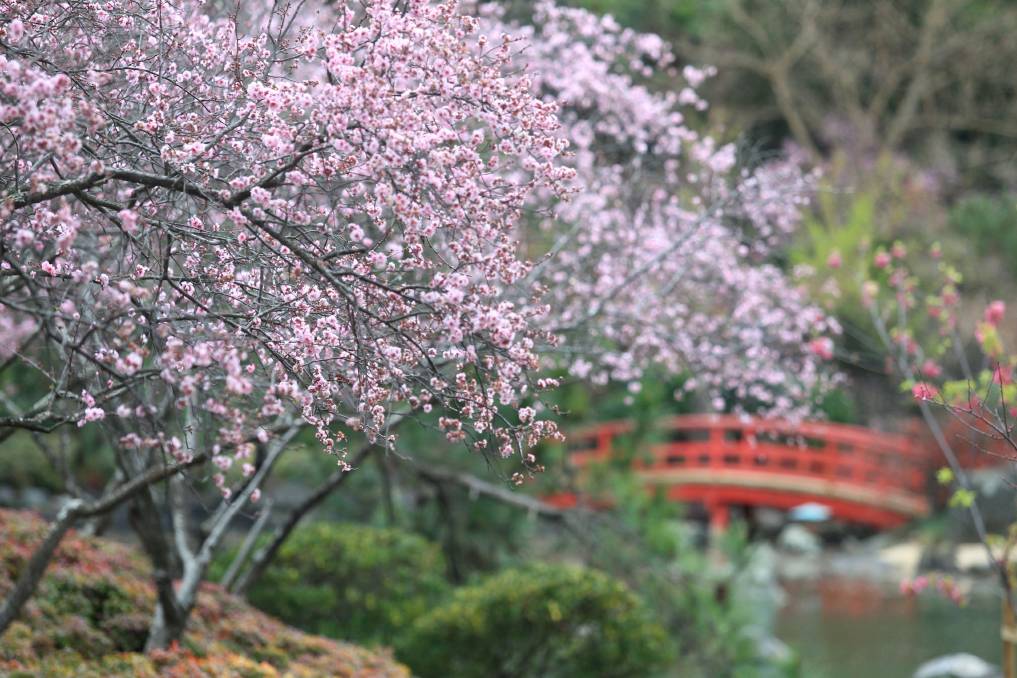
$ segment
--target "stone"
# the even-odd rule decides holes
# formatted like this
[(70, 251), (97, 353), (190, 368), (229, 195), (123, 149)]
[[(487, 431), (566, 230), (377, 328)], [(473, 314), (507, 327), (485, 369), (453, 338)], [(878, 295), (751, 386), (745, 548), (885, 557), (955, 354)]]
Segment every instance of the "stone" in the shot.
[(822, 547), (820, 539), (812, 532), (804, 526), (796, 524), (789, 524), (782, 530), (777, 539), (777, 544), (782, 549), (794, 553), (811, 555), (820, 553)]
[(21, 492), (21, 506), (39, 511), (48, 505), (50, 498), (50, 493), (43, 489), (35, 487), (24, 487)]
[(1002, 675), (999, 668), (974, 655), (966, 653), (956, 653), (935, 658), (921, 665), (913, 675), (913, 678), (1001, 678)]

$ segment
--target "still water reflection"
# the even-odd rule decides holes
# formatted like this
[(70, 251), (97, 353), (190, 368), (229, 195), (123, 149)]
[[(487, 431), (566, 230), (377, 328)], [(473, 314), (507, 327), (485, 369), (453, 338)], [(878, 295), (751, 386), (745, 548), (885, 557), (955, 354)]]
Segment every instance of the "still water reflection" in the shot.
[(998, 665), (1000, 660), (999, 622), (1000, 616), (998, 600), (989, 591), (973, 593), (965, 606), (959, 607), (932, 593), (913, 598), (902, 595), (895, 585), (842, 576), (831, 576), (813, 580), (786, 582), (787, 600), (777, 619), (777, 636), (797, 649), (803, 660), (803, 676), (810, 678), (908, 678), (921, 663), (937, 656), (959, 652), (971, 653)]

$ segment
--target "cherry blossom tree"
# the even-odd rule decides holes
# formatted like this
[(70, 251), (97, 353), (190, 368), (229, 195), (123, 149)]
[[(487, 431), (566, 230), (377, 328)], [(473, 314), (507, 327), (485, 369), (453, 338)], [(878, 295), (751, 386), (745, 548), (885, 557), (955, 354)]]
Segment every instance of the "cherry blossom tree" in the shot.
[[(531, 194), (518, 236), (537, 263), (507, 294), (517, 294), (520, 306), (529, 303), (535, 291), (549, 308), (541, 323), (557, 343), (539, 346), (545, 365), (570, 371), (572, 377), (597, 384), (620, 380), (634, 390), (646, 372), (696, 375), (686, 384), (709, 395), (716, 406), (794, 417), (805, 416), (834, 381), (827, 363), (838, 324), (811, 304), (772, 261), (773, 255), (796, 225), (813, 182), (793, 161), (777, 159), (747, 170), (737, 166), (735, 148), (693, 131), (683, 112), (694, 115), (707, 105), (694, 91), (711, 72), (690, 67), (675, 73), (672, 56), (660, 38), (621, 29), (612, 19), (542, 1), (526, 25), (506, 20), (500, 3), (473, 8), (480, 20), (478, 44), (498, 44), (508, 34), (517, 47), (512, 62), (528, 76), (534, 94), (557, 109), (572, 153), (561, 160), (577, 172), (576, 192), (552, 212), (543, 208), (555, 198), (542, 189)], [(252, 554), (243, 549), (224, 584), (241, 593), (259, 576), (299, 521), (345, 480), (336, 472), (279, 521), (264, 545)], [(654, 75), (667, 74), (684, 83), (676, 95), (658, 94), (648, 82)], [(370, 452), (366, 447), (355, 455), (356, 465)], [(458, 473), (441, 472), (442, 477), (460, 477)]]
[[(109, 3), (3, 2), (0, 119), (4, 124), (0, 318), (4, 359), (30, 365), (47, 390), (45, 398), (0, 421), (4, 430), (51, 431), (63, 426), (102, 424), (110, 432), (125, 478), (210, 457), (225, 500), (233, 492), (229, 472), (254, 475), (253, 452), (301, 422), (313, 427), (323, 448), (344, 463), (346, 429), (377, 439), (392, 409), (443, 409), (446, 434), (510, 455), (555, 432), (551, 423), (504, 412), (531, 388), (540, 306), (519, 306), (500, 293), (529, 272), (517, 251), (513, 225), (531, 191), (563, 195), (575, 172), (554, 162), (565, 147), (553, 106), (532, 97), (528, 81), (507, 73), (511, 42), (481, 48), (473, 38), (478, 21), (456, 12), (455, 4), (371, 2), (330, 7), (327, 32), (312, 21), (299, 25), (300, 4), (278, 3), (264, 16), (243, 17), (213, 3), (119, 0)], [(134, 495), (142, 540), (156, 564), (164, 645), (178, 635), (193, 595), (180, 598), (170, 580), (167, 542), (152, 514), (154, 496), (146, 490)]]
[[(555, 385), (544, 369), (565, 366), (576, 378), (634, 383), (651, 368), (692, 374), (713, 400), (797, 417), (826, 384), (824, 336), (837, 330), (784, 276), (772, 260), (809, 190), (809, 179), (790, 161), (742, 169), (734, 148), (695, 132), (683, 115), (706, 108), (694, 89), (708, 72), (686, 68), (677, 94), (658, 94), (643, 80), (673, 70), (673, 59), (659, 38), (631, 33), (588, 13), (541, 4), (533, 25), (512, 24), (488, 7), (466, 14), (452, 2), (366, 0), (323, 5), (279, 0), (263, 11), (217, 1), (112, 0), (108, 2), (0, 0), (0, 178), (0, 362), (28, 369), (46, 394), (33, 402), (6, 396), (0, 436), (99, 426), (112, 442), (119, 471), (100, 497), (77, 490), (0, 610), (0, 633), (24, 605), (66, 529), (124, 502), (153, 565), (159, 600), (148, 647), (164, 647), (180, 635), (209, 562), (233, 516), (259, 498), (261, 484), (297, 431), (308, 426), (340, 467), (312, 499), (338, 486), (347, 468), (347, 439), (355, 431), (370, 444), (392, 445), (394, 423), (433, 410), (448, 440), (540, 467), (528, 448), (559, 433), (540, 408), (540, 392)], [(223, 499), (197, 543), (186, 517), (185, 484), (208, 473)]]
[[(492, 37), (507, 33), (522, 37), (526, 46), (517, 59), (530, 75), (535, 93), (548, 103), (556, 105), (572, 154), (566, 161), (577, 173), (578, 194), (547, 217), (532, 219), (527, 238), (539, 254), (551, 253), (537, 264), (527, 280), (547, 290), (549, 330), (562, 337), (557, 361), (575, 377), (602, 384), (615, 379), (635, 387), (646, 372), (694, 375), (686, 386), (702, 390), (717, 409), (753, 410), (791, 417), (803, 417), (831, 384), (824, 345), (839, 331), (836, 321), (814, 306), (775, 263), (775, 256), (797, 224), (812, 188), (812, 178), (791, 159), (779, 158), (749, 166), (739, 159), (736, 146), (695, 130), (693, 123), (708, 104), (695, 92), (713, 69), (676, 68), (674, 57), (659, 36), (622, 29), (612, 18), (538, 1), (531, 24), (520, 25), (504, 20), (499, 4), (481, 5), (482, 33)], [(651, 81), (662, 77), (675, 84), (662, 92)], [(530, 200), (547, 198), (540, 190)]]

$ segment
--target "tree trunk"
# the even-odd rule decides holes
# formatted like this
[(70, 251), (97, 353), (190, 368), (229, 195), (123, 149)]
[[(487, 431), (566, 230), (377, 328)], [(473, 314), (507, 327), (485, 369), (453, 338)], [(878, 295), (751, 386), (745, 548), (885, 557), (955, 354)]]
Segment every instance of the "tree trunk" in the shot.
[(34, 552), (19, 576), (14, 588), (0, 607), (0, 636), (4, 633), (20, 612), (23, 606), (35, 591), (64, 535), (72, 528), (79, 516), (78, 512), (83, 504), (80, 500), (73, 500), (65, 505), (40, 546)]
[(231, 590), (242, 566), (246, 561), (258, 538), (261, 534), (271, 514), (272, 504), (271, 500), (267, 500), (257, 520), (249, 531), (227, 570), (220, 581), (220, 585), (227, 590)]
[(157, 601), (145, 647), (146, 652), (156, 649), (165, 649), (182, 634), (185, 616), (178, 603), (173, 581), (176, 568), (172, 556), (171, 546), (162, 524), (160, 513), (151, 492), (144, 492), (130, 505), (129, 516), (130, 523), (153, 567), (153, 577), (157, 594)]
[[(203, 538), (197, 551), (192, 550), (189, 543), (190, 536), (187, 524), (187, 506), (183, 499), (183, 489), (179, 478), (174, 478), (169, 487), (172, 522), (172, 540), (163, 528), (158, 509), (150, 493), (143, 494), (135, 504), (141, 511), (135, 516), (137, 532), (154, 565), (158, 600), (145, 650), (162, 649), (181, 639), (197, 599), (198, 592), (215, 552), (233, 519), (246, 504), (254, 490), (262, 484), (289, 443), (300, 430), (300, 426), (294, 425), (272, 442), (262, 464), (232, 501), (223, 500), (208, 528), (208, 534)], [(182, 578), (175, 588), (169, 575), (174, 554), (182, 564)]]
[(42, 543), (36, 548), (11, 591), (0, 606), (0, 636), (4, 633), (20, 612), (26, 602), (34, 593), (64, 535), (76, 524), (79, 519), (103, 515), (134, 496), (154, 483), (204, 461), (208, 456), (201, 454), (184, 463), (152, 469), (140, 476), (115, 488), (107, 496), (88, 505), (79, 499), (70, 500), (63, 508)]
[[(226, 589), (239, 595), (244, 595), (255, 581), (260, 578), (283, 544), (302, 519), (344, 482), (350, 472), (337, 470), (299, 505), (288, 514), (284, 523), (274, 530), (270, 542), (258, 550), (252, 558), (251, 563), (241, 576), (233, 581)], [(371, 451), (372, 445), (366, 444), (358, 453), (349, 465), (355, 467), (361, 464)]]

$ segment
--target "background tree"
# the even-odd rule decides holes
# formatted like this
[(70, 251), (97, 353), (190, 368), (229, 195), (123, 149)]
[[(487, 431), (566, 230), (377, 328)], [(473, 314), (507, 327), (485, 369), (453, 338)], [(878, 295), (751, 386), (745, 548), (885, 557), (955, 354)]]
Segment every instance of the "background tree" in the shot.
[[(613, 380), (636, 387), (647, 369), (671, 378), (692, 374), (685, 387), (703, 393), (715, 409), (765, 410), (773, 414), (802, 416), (829, 386), (821, 357), (808, 349), (810, 341), (839, 329), (795, 287), (777, 264), (779, 250), (797, 225), (811, 190), (811, 177), (788, 159), (740, 157), (736, 148), (696, 129), (695, 120), (708, 106), (696, 91), (714, 71), (689, 66), (679, 70), (669, 47), (659, 36), (626, 30), (610, 18), (539, 1), (528, 23), (506, 21), (497, 4), (482, 5), (482, 30), (490, 34), (511, 31), (525, 37), (528, 48), (523, 54), (537, 95), (555, 104), (574, 155), (565, 161), (577, 172), (578, 193), (548, 218), (533, 219), (526, 237), (530, 249), (549, 250), (554, 256), (535, 265), (534, 282), (548, 291), (550, 329), (562, 336), (559, 362), (572, 377), (601, 385)], [(659, 76), (681, 84), (672, 91), (658, 91), (652, 83)]]

